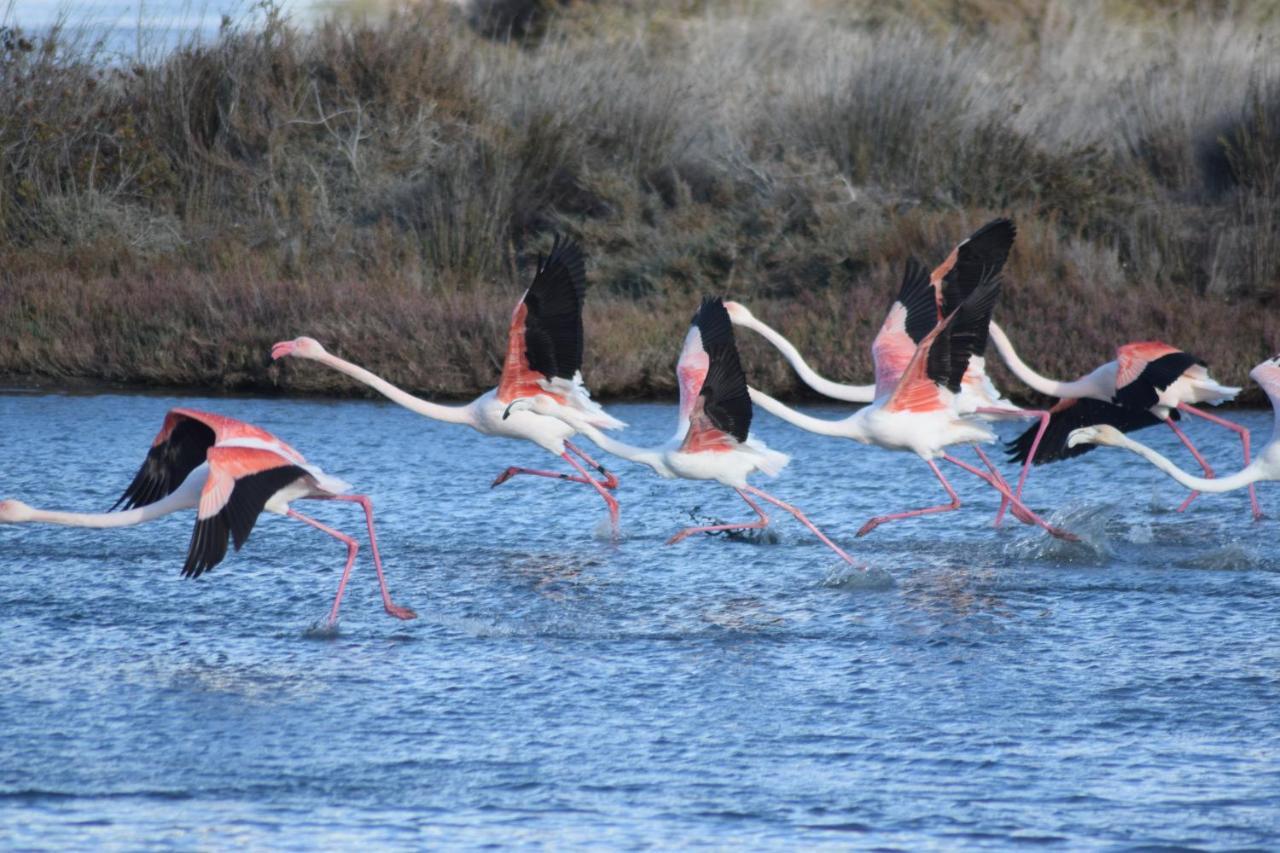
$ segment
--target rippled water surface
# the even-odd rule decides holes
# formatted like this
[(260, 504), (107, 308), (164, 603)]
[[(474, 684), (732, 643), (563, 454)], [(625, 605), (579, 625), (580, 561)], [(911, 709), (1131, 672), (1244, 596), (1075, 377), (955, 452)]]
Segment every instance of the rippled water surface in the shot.
[[(852, 535), (869, 515), (937, 502), (942, 492), (919, 459), (800, 433), (761, 413), (756, 433), (796, 458), (780, 478), (758, 484), (799, 505), (882, 578), (864, 582), (789, 517), (775, 519), (776, 538), (751, 543), (699, 536), (667, 548), (662, 542), (692, 518), (748, 518), (740, 499), (717, 484), (668, 482), (619, 462), (625, 541), (602, 539), (603, 503), (584, 486), (523, 477), (488, 488), (506, 464), (558, 465), (534, 446), (491, 439), (378, 402), (22, 395), (0, 396), (0, 492), (41, 506), (104, 510), (127, 485), (170, 404), (201, 407), (258, 423), (373, 497), (393, 597), (421, 615), (407, 624), (383, 615), (367, 551), (362, 551), (336, 639), (307, 634), (330, 604), (344, 556), (338, 543), (292, 520), (264, 515), (247, 546), (198, 582), (178, 577), (194, 518), (187, 513), (133, 529), (103, 531), (31, 526), (0, 528), (0, 843), (19, 846), (169, 847), (470, 844), (977, 847), (1039, 842), (1074, 848), (1173, 845), (1274, 848), (1280, 841), (1280, 562), (1276, 549), (1280, 488), (1259, 489), (1269, 520), (1251, 524), (1244, 493), (1203, 498), (1178, 515), (1179, 488), (1122, 451), (1100, 450), (1078, 463), (1037, 470), (1028, 484), (1029, 502), (1087, 540), (1070, 546), (1018, 524), (992, 530), (993, 495), (956, 473), (963, 511), (886, 525), (860, 541)], [(665, 438), (675, 415), (670, 405), (612, 405), (637, 442)], [(1223, 471), (1237, 466), (1238, 445), (1215, 426), (1188, 426)], [(356, 507), (308, 502), (317, 517), (364, 539)], [(1163, 430), (1142, 435), (1179, 461), (1190, 462)], [(1270, 414), (1237, 413), (1264, 440)]]

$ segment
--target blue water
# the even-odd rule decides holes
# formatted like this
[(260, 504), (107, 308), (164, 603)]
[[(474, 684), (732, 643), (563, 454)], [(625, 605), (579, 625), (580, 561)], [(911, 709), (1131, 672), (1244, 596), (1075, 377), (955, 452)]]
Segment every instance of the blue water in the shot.
[[(531, 445), (493, 440), (376, 402), (102, 396), (0, 395), (0, 492), (36, 504), (94, 511), (108, 506), (129, 481), (170, 404), (203, 407), (261, 424), (373, 497), (393, 597), (421, 614), (408, 624), (383, 615), (367, 553), (362, 551), (336, 639), (308, 635), (334, 594), (343, 548), (293, 520), (264, 515), (246, 548), (197, 582), (178, 577), (193, 520), (189, 514), (118, 531), (3, 525), (0, 537), (0, 845), (79, 848), (376, 847), (459, 845), (974, 848), (1036, 843), (1074, 849), (1171, 845), (1277, 848), (1280, 839), (1280, 581), (1276, 520), (1250, 523), (1244, 493), (1202, 499), (1178, 516), (1179, 488), (1119, 450), (1035, 472), (1028, 499), (1087, 540), (1070, 546), (1020, 525), (992, 531), (993, 497), (957, 473), (961, 512), (887, 525), (860, 541), (852, 535), (868, 516), (942, 498), (921, 461), (802, 433), (760, 414), (757, 433), (796, 458), (780, 478), (759, 484), (804, 508), (842, 544), (893, 582), (862, 582), (789, 517), (776, 519), (776, 540), (751, 543), (702, 536), (665, 548), (661, 544), (693, 516), (738, 520), (750, 513), (728, 489), (707, 483), (668, 482), (619, 462), (625, 541), (600, 538), (603, 504), (586, 487), (525, 477), (490, 491), (488, 483), (506, 464), (556, 465)], [(612, 405), (638, 442), (666, 436), (674, 414), (670, 405)], [(1234, 468), (1239, 447), (1218, 428), (1194, 423), (1188, 428), (1225, 471)], [(315, 503), (313, 514), (364, 539), (355, 507)], [(1171, 435), (1148, 429), (1144, 438), (1183, 461)], [(1280, 489), (1260, 489), (1265, 511), (1280, 514)], [(1269, 413), (1237, 413), (1264, 438)]]
[[(32, 36), (43, 38), (54, 25), (63, 28), (62, 40), (86, 48), (96, 45), (99, 58), (131, 60), (154, 58), (175, 47), (195, 41), (211, 41), (225, 24), (251, 30), (264, 19), (264, 4), (250, 0), (86, 0), (9, 0), (0, 5), (0, 26), (13, 26)], [(306, 23), (316, 16), (319, 4), (310, 0), (272, 0), (272, 5), (295, 22)]]

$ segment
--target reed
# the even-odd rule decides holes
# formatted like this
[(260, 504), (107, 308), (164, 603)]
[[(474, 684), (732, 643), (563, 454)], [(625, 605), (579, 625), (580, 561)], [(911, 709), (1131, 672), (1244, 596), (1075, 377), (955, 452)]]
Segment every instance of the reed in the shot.
[[(652, 4), (568, 2), (474, 3), (469, 16), (429, 3), (362, 19), (339, 13), (307, 29), (269, 8), (259, 21), (226, 27), (215, 40), (122, 61), (68, 25), (40, 38), (9, 28), (0, 33), (0, 97), (11, 106), (0, 130), (0, 375), (216, 388), (356, 392), (339, 377), (267, 363), (270, 343), (303, 333), (417, 391), (464, 397), (496, 380), (508, 313), (553, 230), (575, 235), (589, 251), (588, 381), (600, 395), (638, 397), (671, 392), (676, 343), (701, 292), (730, 293), (788, 334), (833, 378), (867, 380), (870, 343), (908, 255), (939, 260), (955, 240), (993, 215), (1012, 215), (1021, 227), (998, 315), (1047, 373), (1089, 369), (1125, 339), (1164, 338), (1209, 360), (1222, 380), (1244, 385), (1247, 368), (1280, 347), (1273, 312), (1280, 252), (1280, 17), (1257, 4), (1060, 3), (1017, 0), (756, 3), (665, 0)], [(783, 363), (748, 338), (745, 355), (756, 383), (784, 394), (802, 393)]]

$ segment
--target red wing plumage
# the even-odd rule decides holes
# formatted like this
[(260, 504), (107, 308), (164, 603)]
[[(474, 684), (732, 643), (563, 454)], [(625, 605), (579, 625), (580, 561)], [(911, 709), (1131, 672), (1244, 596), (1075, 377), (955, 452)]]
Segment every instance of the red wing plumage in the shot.
[(908, 259), (900, 290), (871, 346), (876, 379), (876, 398), (881, 399), (892, 394), (898, 385), (920, 341), (938, 324), (935, 318), (934, 298), (927, 273), (915, 259)]
[[(579, 246), (571, 240), (563, 240), (557, 235), (550, 254), (540, 261), (534, 279), (513, 312), (508, 334), (508, 345), (498, 389), (498, 400), (504, 402), (547, 392), (543, 384), (556, 378), (572, 380), (581, 367), (584, 343), (582, 309), (586, 286), (585, 261)], [(557, 399), (564, 400), (558, 395), (550, 393)]]
[(209, 474), (201, 493), (195, 527), (182, 573), (184, 577), (197, 577), (218, 564), (225, 557), (229, 538), (237, 551), (242, 547), (267, 503), (277, 492), (310, 474), (286, 456), (271, 450), (234, 446), (213, 448), (208, 451)]
[(752, 415), (752, 407), (728, 314), (719, 298), (705, 298), (696, 314), (677, 366), (677, 376), (680, 387), (680, 423), (689, 422), (681, 448), (685, 452), (725, 451), (747, 441)]
[(885, 405), (886, 411), (931, 411), (943, 408), (948, 403), (941, 393), (944, 389), (952, 393), (958, 392), (971, 357), (986, 342), (986, 331), (999, 289), (999, 277), (989, 272), (984, 273), (982, 281), (956, 310), (923, 339), (916, 349), (893, 393)]
[(297, 451), (271, 434), (255, 426), (230, 418), (193, 409), (175, 408), (168, 412), (147, 456), (128, 488), (112, 507), (128, 509), (151, 504), (174, 492), (192, 471), (205, 462), (209, 449), (218, 444), (237, 439), (248, 439), (272, 445), (297, 462), (305, 461)]
[(1122, 388), (1130, 384), (1140, 376), (1148, 364), (1164, 356), (1180, 352), (1178, 349), (1160, 341), (1150, 341), (1127, 344), (1116, 349), (1117, 370), (1116, 383), (1117, 388)]

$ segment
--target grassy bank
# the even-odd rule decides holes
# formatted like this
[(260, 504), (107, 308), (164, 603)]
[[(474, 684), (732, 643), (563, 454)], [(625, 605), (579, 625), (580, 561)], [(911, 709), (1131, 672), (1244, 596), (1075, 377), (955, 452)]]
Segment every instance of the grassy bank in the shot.
[[(451, 397), (474, 393), (496, 381), (509, 311), (553, 229), (576, 235), (591, 254), (587, 381), (600, 396), (644, 396), (673, 390), (672, 362), (698, 294), (728, 292), (793, 338), (823, 372), (853, 381), (870, 378), (869, 345), (909, 254), (939, 260), (954, 241), (993, 215), (1012, 215), (1021, 227), (998, 316), (1043, 372), (1067, 374), (1095, 366), (1121, 341), (1159, 337), (1206, 357), (1223, 380), (1244, 385), (1247, 368), (1280, 346), (1275, 307), (1280, 257), (1280, 15), (1226, 3), (1084, 2), (899, 0), (890, 4), (709, 2), (485, 3), (478, 18), (428, 6), (298, 28), (277, 16), (150, 60), (113, 61), (86, 34), (0, 35), (0, 95), (10, 107), (0, 127), (0, 374), (242, 389), (354, 390), (344, 378), (306, 365), (270, 366), (270, 343), (305, 333), (410, 389)], [(798, 387), (782, 361), (748, 338), (745, 354), (755, 382), (787, 394)]]

